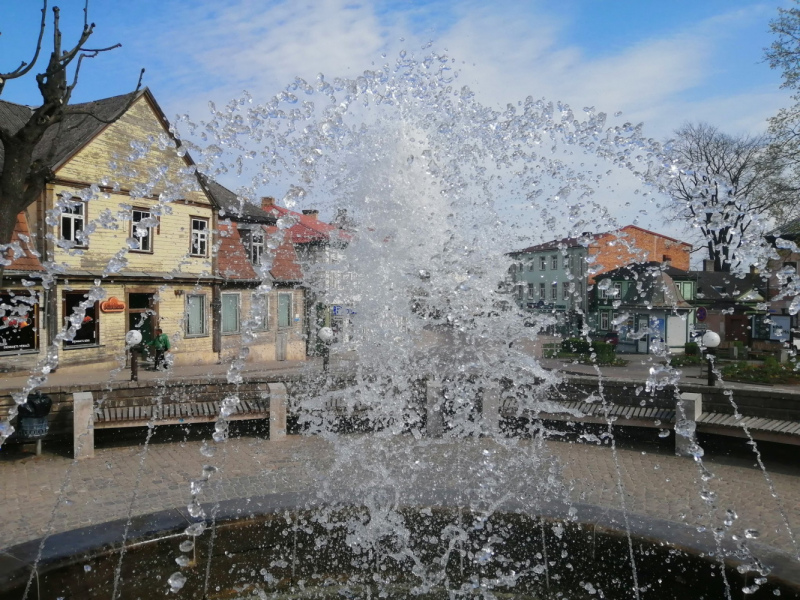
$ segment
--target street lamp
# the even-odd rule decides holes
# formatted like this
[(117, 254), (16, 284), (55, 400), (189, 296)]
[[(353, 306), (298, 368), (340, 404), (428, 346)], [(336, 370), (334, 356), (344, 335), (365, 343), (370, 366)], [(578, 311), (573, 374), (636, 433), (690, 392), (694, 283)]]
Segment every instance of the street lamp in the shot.
[(138, 357), (135, 347), (142, 342), (142, 335), (140, 331), (134, 329), (127, 332), (125, 338), (127, 348), (130, 350), (131, 356), (131, 381), (138, 381)]
[(326, 326), (319, 329), (318, 333), (318, 337), (323, 344), (323, 371), (328, 371), (328, 366), (330, 354), (330, 345), (335, 337), (332, 328)]
[(708, 362), (708, 386), (715, 387), (715, 376), (713, 370), (713, 352), (710, 350), (717, 348), (721, 341), (719, 334), (708, 329), (701, 338), (701, 345), (706, 348), (706, 358)]

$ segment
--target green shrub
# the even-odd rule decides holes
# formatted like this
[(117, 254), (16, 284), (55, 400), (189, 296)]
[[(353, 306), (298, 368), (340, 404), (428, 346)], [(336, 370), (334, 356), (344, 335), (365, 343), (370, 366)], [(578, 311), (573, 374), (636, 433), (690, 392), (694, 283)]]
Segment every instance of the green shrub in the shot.
[(589, 341), (579, 338), (570, 338), (563, 341), (561, 346), (562, 352), (576, 354), (588, 354), (591, 349), (591, 345)]
[(613, 362), (615, 355), (615, 346), (609, 343), (600, 341), (596, 341), (591, 344), (597, 356), (598, 362)]
[(699, 355), (686, 354), (682, 355), (673, 356), (670, 361), (672, 366), (679, 367), (684, 366), (699, 365), (701, 361), (701, 357)]
[(695, 342), (686, 342), (685, 345), (685, 356), (700, 356), (700, 350), (699, 345)]

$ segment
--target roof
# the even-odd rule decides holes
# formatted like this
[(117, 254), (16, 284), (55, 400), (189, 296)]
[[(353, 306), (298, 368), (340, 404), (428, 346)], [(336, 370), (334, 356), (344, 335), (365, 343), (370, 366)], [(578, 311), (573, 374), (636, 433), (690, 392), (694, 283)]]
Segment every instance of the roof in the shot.
[(762, 302), (764, 298), (762, 291), (766, 284), (761, 275), (749, 273), (739, 277), (730, 272), (708, 271), (690, 271), (689, 275), (696, 281), (696, 296), (698, 300), (758, 301), (760, 299), (752, 297), (748, 299), (742, 297), (753, 291), (758, 292)]
[[(146, 88), (139, 91), (85, 103), (69, 105), (65, 115), (61, 122), (50, 126), (35, 148), (33, 158), (43, 161), (51, 169), (57, 168), (109, 124), (119, 119), (136, 99), (142, 95), (150, 93)], [(13, 135), (23, 126), (34, 112), (35, 108), (0, 100), (0, 124)], [(4, 152), (0, 146), (0, 168), (3, 164)]]
[[(318, 219), (316, 214), (302, 214), (277, 205), (273, 205), (265, 211), (279, 219), (287, 216), (294, 220), (294, 224), (286, 230), (288, 239), (294, 244), (325, 243), (334, 241), (347, 242), (351, 236), (335, 226)], [(275, 229), (269, 228), (271, 234)]]
[(635, 229), (660, 238), (680, 244), (691, 247), (691, 245), (687, 243), (668, 236), (645, 229), (635, 225), (627, 225), (617, 230), (599, 233), (585, 233), (578, 237), (567, 237), (546, 242), (520, 250), (510, 252), (509, 255), (514, 256), (533, 252), (559, 250), (567, 248), (582, 247), (590, 246), (591, 242), (605, 236), (624, 236), (626, 232)]
[[(219, 276), (228, 281), (259, 281), (261, 277), (251, 262), (243, 239), (235, 223), (219, 223), (218, 228), (220, 235), (220, 245), (217, 255), (218, 260), (217, 265)], [(303, 275), (296, 252), (291, 241), (285, 240), (274, 252), (272, 259), (272, 264), (269, 272), (274, 281), (285, 283), (302, 281)], [(265, 254), (272, 251), (265, 246)]]
[(620, 300), (622, 305), (635, 306), (645, 305), (651, 308), (689, 308), (690, 306), (675, 285), (675, 279), (685, 277), (688, 272), (654, 261), (634, 263), (597, 275), (598, 286), (600, 281), (608, 279), (613, 280), (621, 280), (642, 282), (634, 286), (629, 286)]
[(267, 213), (259, 206), (248, 201), (214, 180), (203, 174), (198, 174), (199, 180), (208, 193), (209, 198), (218, 210), (220, 217), (229, 218), (234, 221), (275, 225), (276, 217)]
[[(24, 211), (17, 215), (11, 242), (13, 248), (16, 243), (22, 251), (22, 255), (12, 259), (11, 264), (6, 267), (7, 271), (21, 271), (25, 272), (36, 271), (43, 271), (44, 269), (37, 254), (32, 249), (33, 245), (30, 241), (30, 233), (26, 215)], [(12, 249), (7, 256), (11, 257), (14, 256)]]
[(777, 227), (768, 233), (765, 237), (774, 239), (779, 237), (785, 239), (794, 240), (800, 237), (800, 216), (787, 222)]
[(586, 247), (594, 240), (605, 234), (585, 234), (580, 237), (567, 237), (546, 242), (508, 253), (514, 257), (516, 255), (542, 251), (548, 251), (567, 248), (582, 247)]

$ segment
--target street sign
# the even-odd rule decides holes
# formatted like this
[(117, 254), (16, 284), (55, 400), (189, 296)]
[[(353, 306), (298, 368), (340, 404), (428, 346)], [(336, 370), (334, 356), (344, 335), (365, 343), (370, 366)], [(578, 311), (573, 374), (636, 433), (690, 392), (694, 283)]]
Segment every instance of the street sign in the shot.
[(707, 309), (704, 307), (698, 307), (696, 310), (696, 317), (698, 321), (702, 322), (706, 320), (707, 316)]

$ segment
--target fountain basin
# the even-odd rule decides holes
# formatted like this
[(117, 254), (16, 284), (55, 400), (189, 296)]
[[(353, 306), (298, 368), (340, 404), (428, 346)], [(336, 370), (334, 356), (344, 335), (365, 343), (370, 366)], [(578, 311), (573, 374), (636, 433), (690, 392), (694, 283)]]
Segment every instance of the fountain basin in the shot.
[[(228, 501), (204, 507), (215, 520), (215, 529), (196, 538), (195, 548), (185, 553), (192, 563), (180, 569), (175, 562), (180, 542), (189, 539), (183, 531), (192, 521), (182, 509), (165, 510), (131, 519), (115, 599), (146, 598), (169, 591), (168, 578), (179, 569), (187, 578), (176, 598), (288, 597), (303, 598), (377, 597), (381, 591), (389, 598), (445, 598), (454, 591), (458, 597), (478, 597), (487, 592), (518, 598), (634, 598), (634, 572), (641, 598), (724, 598), (726, 593), (713, 536), (681, 524), (580, 504), (546, 503), (535, 516), (516, 510), (512, 500), (490, 514), (465, 508), (459, 491), (434, 491), (419, 496), (425, 502), (393, 507), (393, 530), (375, 533), (373, 515), (354, 498), (341, 497), (335, 504), (320, 502), (315, 493), (287, 493)], [(111, 598), (120, 560), (120, 549), (126, 522), (122, 520), (69, 531), (16, 546), (0, 555), (0, 598), (22, 598), (29, 584), (28, 598)], [(725, 572), (733, 598), (800, 597), (800, 577), (789, 554), (750, 542), (748, 551), (772, 571), (751, 595), (741, 591), (753, 585), (758, 574), (736, 570), (745, 562), (731, 542), (724, 544)], [(30, 577), (33, 564), (38, 564), (36, 576)]]

